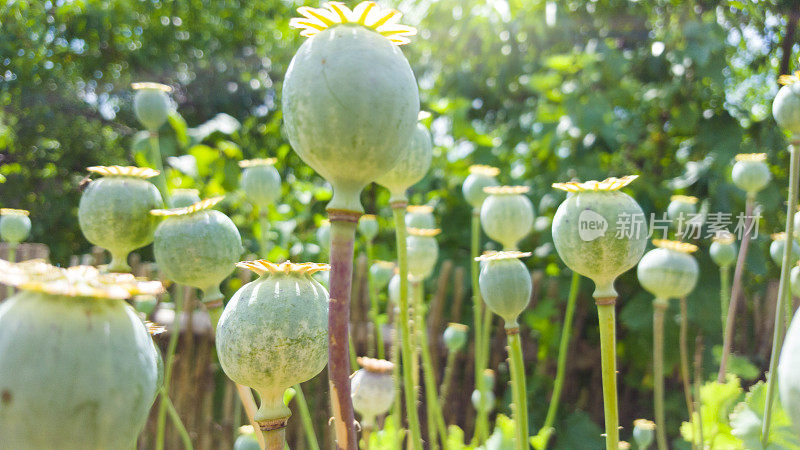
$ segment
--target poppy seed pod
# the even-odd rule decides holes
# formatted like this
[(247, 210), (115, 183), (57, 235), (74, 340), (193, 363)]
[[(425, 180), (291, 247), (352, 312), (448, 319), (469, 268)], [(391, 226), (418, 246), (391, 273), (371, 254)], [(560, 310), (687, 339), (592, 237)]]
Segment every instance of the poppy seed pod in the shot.
[(155, 216), (164, 216), (164, 220), (157, 227), (154, 240), (154, 254), (156, 263), (168, 279), (203, 290), (204, 294), (203, 300), (209, 308), (221, 306), (222, 295), (219, 290), (219, 284), (233, 272), (236, 263), (243, 250), (240, 234), (233, 222), (224, 214), (211, 208), (221, 201), (223, 197), (216, 197), (193, 204), (189, 207), (150, 211)]
[(407, 201), (406, 190), (421, 180), (429, 170), (432, 159), (432, 146), (430, 133), (424, 125), (417, 123), (410, 140), (408, 147), (399, 159), (393, 168), (376, 179), (376, 183), (387, 188), (391, 194), (390, 202)]
[(465, 346), (468, 339), (468, 332), (469, 328), (465, 325), (457, 323), (449, 323), (443, 334), (443, 340), (449, 352), (460, 352)]
[(29, 235), (31, 227), (31, 222), (29, 216), (29, 212), (25, 210), (5, 208), (0, 208), (0, 237), (2, 240), (12, 244), (17, 244), (25, 240)]
[(227, 304), (220, 318), (216, 333), (216, 342), (220, 363), (226, 375), (236, 383), (251, 387), (259, 393), (262, 402), (254, 419), (269, 430), (284, 428), (291, 413), (283, 401), (284, 391), (290, 387), (313, 378), (326, 366), (328, 351), (328, 291), (311, 276), (315, 272), (329, 270), (327, 265), (314, 263), (294, 264), (290, 262), (275, 264), (265, 260), (240, 262), (236, 266), (252, 270), (260, 277), (245, 285), (236, 292)]
[(395, 388), (392, 373), (394, 365), (389, 361), (364, 357), (358, 357), (357, 361), (361, 368), (352, 375), (351, 382), (351, 396), (354, 408), (362, 417), (361, 422), (364, 428), (371, 429), (376, 426), (376, 418), (388, 412), (392, 405), (395, 395)]
[(482, 204), (480, 212), (481, 224), (485, 233), (491, 238), (503, 245), (503, 249), (509, 251), (516, 250), (519, 241), (529, 234), (533, 226), (534, 214), (532, 202), (524, 194), (528, 192), (530, 188), (523, 186), (496, 186), (483, 188), (485, 192), (489, 195)]
[(530, 274), (519, 258), (528, 256), (532, 254), (513, 251), (507, 252), (498, 252), (478, 257), (479, 261), (485, 262), (480, 272), (479, 281), (481, 294), (488, 308), (493, 312), (503, 318), (506, 329), (518, 327), (517, 318), (527, 306), (531, 298), (532, 284)]
[(726, 231), (725, 232), (719, 233), (714, 237), (712, 243), (709, 248), (709, 253), (713, 261), (720, 267), (728, 267), (736, 261), (738, 253), (734, 235)]
[(797, 82), (800, 77), (797, 71), (792, 75), (782, 75), (779, 79), (779, 83), (784, 84), (779, 90), (773, 101), (772, 108), (772, 114), (779, 126), (793, 135), (800, 135), (800, 86)]
[(770, 170), (766, 162), (766, 154), (761, 153), (755, 154), (738, 154), (735, 158), (736, 161), (733, 167), (731, 176), (735, 185), (749, 194), (753, 195), (765, 188), (772, 178)]
[(274, 165), (276, 158), (269, 158), (267, 159), (255, 159), (239, 161), (238, 165), (243, 169), (241, 174), (240, 185), (242, 189), (251, 203), (263, 209), (274, 203), (280, 198), (281, 192), (281, 177)]
[(0, 304), (0, 432), (3, 448), (49, 448), (70, 449), (133, 448), (137, 437), (146, 423), (149, 411), (158, 391), (161, 374), (160, 356), (144, 322), (124, 300), (139, 294), (155, 295), (163, 291), (161, 283), (140, 281), (129, 274), (104, 274), (89, 266), (77, 266), (66, 269), (56, 268), (37, 259), (16, 264), (0, 260), (0, 282), (18, 287), (21, 291)]
[(436, 265), (438, 258), (438, 252), (439, 248), (435, 236), (440, 233), (440, 229), (423, 229), (409, 228), (407, 240), (407, 253), (409, 269), (409, 279), (416, 282), (421, 281), (430, 276)]
[[(775, 233), (771, 235), (772, 242), (769, 249), (771, 259), (779, 266), (781, 266), (784, 252), (787, 241), (787, 237), (785, 232), (778, 233)], [(793, 239), (789, 239), (792, 247), (789, 262), (791, 266), (795, 265), (800, 257), (800, 245)]]
[(646, 253), (638, 264), (637, 273), (640, 284), (649, 292), (659, 299), (666, 300), (673, 298), (680, 298), (689, 294), (695, 288), (699, 275), (699, 267), (696, 260), (689, 254), (697, 250), (697, 246), (687, 243), (657, 239), (652, 242), (657, 248)]
[(195, 189), (175, 189), (171, 191), (170, 196), (172, 207), (177, 208), (187, 207), (191, 205), (200, 201), (199, 190)]
[(783, 343), (777, 369), (778, 379), (778, 388), (782, 408), (790, 417), (796, 433), (800, 434), (800, 322), (800, 313), (795, 313), (793, 320), (786, 333)]
[(495, 178), (500, 172), (498, 168), (484, 165), (474, 165), (469, 167), (469, 173), (462, 185), (462, 191), (464, 196), (467, 201), (476, 211), (480, 211), (482, 204), (488, 195), (483, 189), (491, 186), (498, 186), (499, 184)]
[(150, 82), (141, 82), (130, 85), (136, 92), (134, 96), (134, 113), (136, 117), (145, 128), (152, 132), (156, 131), (167, 121), (170, 109), (170, 101), (168, 93), (172, 92), (172, 88), (162, 84)]
[(376, 290), (381, 290), (388, 285), (394, 274), (396, 265), (392, 262), (384, 261), (375, 261), (370, 268), (370, 278)]
[(359, 219), (357, 227), (359, 232), (366, 240), (371, 242), (377, 235), (379, 230), (379, 226), (375, 215), (367, 214), (363, 214)]
[(101, 174), (102, 178), (91, 181), (81, 195), (78, 211), (79, 226), (83, 234), (90, 243), (107, 249), (113, 258), (107, 270), (114, 272), (127, 272), (131, 269), (126, 262), (129, 252), (152, 243), (158, 219), (150, 214), (150, 210), (163, 207), (162, 198), (157, 188), (146, 179), (159, 175), (159, 172), (148, 168), (111, 166), (107, 167), (95, 166), (87, 169), (91, 173)]
[(495, 375), (494, 371), (490, 369), (485, 369), (483, 373), (485, 389), (485, 397), (481, 395), (481, 391), (477, 390), (474, 390), (471, 395), (471, 402), (474, 408), (478, 411), (490, 412), (494, 410), (496, 403), (496, 398), (494, 393)]
[(628, 176), (620, 178), (610, 178), (603, 181), (556, 183), (552, 187), (573, 193), (558, 208), (554, 216), (552, 231), (554, 243), (559, 256), (570, 269), (593, 280), (595, 284), (594, 298), (617, 297), (613, 284), (618, 276), (637, 264), (647, 245), (647, 229), (644, 212), (634, 199), (619, 191), (639, 176)]
[(409, 205), (406, 209), (405, 221), (407, 228), (432, 229), (436, 228), (436, 222), (435, 217), (433, 214), (433, 207), (428, 205)]
[(697, 205), (698, 199), (692, 196), (678, 195), (674, 195), (670, 197), (670, 202), (667, 209), (667, 217), (672, 220), (673, 226), (677, 229), (686, 228), (686, 222), (692, 219), (697, 213)]
[(419, 110), (418, 87), (409, 63), (396, 44), (408, 42), (407, 36), (417, 31), (387, 20), (400, 13), (376, 8), (374, 3), (364, 2), (351, 11), (341, 3), (325, 3), (326, 9), (298, 8), (304, 18), (291, 19), (290, 25), (304, 30), (301, 34), (308, 37), (291, 60), (283, 82), (282, 101), (285, 134), (293, 148), (306, 163), (332, 184), (334, 193), (328, 209), (362, 212), (359, 194), (365, 186), (391, 170), (409, 148)]
[(654, 439), (656, 426), (654, 422), (646, 419), (637, 419), (632, 423), (634, 424), (633, 437), (639, 449), (648, 449)]
[(327, 219), (323, 219), (320, 224), (315, 233), (315, 235), (318, 245), (323, 249), (328, 249), (330, 246), (330, 221)]

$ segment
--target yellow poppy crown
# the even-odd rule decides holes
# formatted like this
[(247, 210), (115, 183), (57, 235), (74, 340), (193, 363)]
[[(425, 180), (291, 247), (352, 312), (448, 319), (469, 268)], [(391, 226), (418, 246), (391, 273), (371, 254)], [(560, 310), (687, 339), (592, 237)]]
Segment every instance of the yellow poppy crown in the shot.
[(297, 11), (304, 17), (291, 18), (289, 26), (302, 30), (300, 34), (305, 37), (311, 37), (331, 27), (342, 24), (356, 24), (370, 29), (382, 35), (397, 45), (404, 45), (410, 42), (409, 36), (416, 35), (417, 31), (415, 28), (397, 23), (402, 16), (399, 11), (389, 8), (382, 8), (372, 1), (363, 1), (351, 10), (342, 2), (325, 2), (322, 8), (314, 8), (306, 6), (299, 7)]
[(508, 259), (516, 259), (531, 256), (532, 252), (508, 251), (489, 251), (474, 259), (481, 262), (501, 260)]
[(735, 161), (765, 162), (766, 158), (767, 157), (766, 153), (743, 153), (735, 155)]
[(5, 208), (0, 208), (0, 216), (7, 215), (14, 215), (29, 216), (30, 212), (26, 210), (19, 209)]
[(294, 274), (309, 275), (317, 272), (330, 270), (329, 264), (323, 264), (311, 262), (303, 263), (294, 263), (287, 261), (280, 263), (274, 263), (264, 259), (243, 261), (236, 264), (237, 267), (247, 269), (252, 271), (260, 276), (264, 275), (268, 273), (273, 274)]
[(257, 159), (242, 160), (237, 163), (240, 168), (245, 168), (259, 166), (269, 165), (273, 165), (277, 162), (277, 158), (255, 158)]
[(655, 239), (651, 242), (657, 247), (675, 251), (688, 254), (692, 253), (698, 250), (697, 246), (693, 244), (677, 241), (662, 239)]
[(92, 166), (85, 169), (90, 172), (98, 174), (102, 176), (125, 176), (146, 179), (154, 177), (161, 173), (157, 170), (145, 167), (123, 166), (113, 165), (115, 166)]
[(636, 175), (629, 175), (619, 178), (615, 177), (611, 177), (601, 181), (592, 180), (583, 182), (575, 182), (553, 183), (552, 187), (563, 191), (576, 193), (576, 192), (599, 191), (616, 191), (628, 185), (640, 176)]
[(174, 216), (189, 215), (201, 211), (210, 209), (224, 199), (223, 195), (199, 201), (186, 207), (167, 209), (157, 209), (149, 211), (151, 215), (160, 216)]

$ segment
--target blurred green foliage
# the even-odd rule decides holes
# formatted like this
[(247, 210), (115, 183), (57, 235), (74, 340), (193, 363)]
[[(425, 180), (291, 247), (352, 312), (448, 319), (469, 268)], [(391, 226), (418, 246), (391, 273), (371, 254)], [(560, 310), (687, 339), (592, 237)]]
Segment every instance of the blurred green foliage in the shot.
[[(472, 0), (403, 0), (394, 5), (406, 13), (404, 23), (418, 26), (420, 33), (404, 50), (416, 72), (436, 147), (433, 169), (413, 190), (412, 202), (433, 204), (442, 226), (442, 256), (467, 265), (470, 209), (461, 197), (460, 186), (470, 164), (490, 164), (502, 168), (501, 183), (528, 185), (539, 215), (551, 217), (562, 196), (550, 188), (551, 182), (641, 173), (629, 191), (648, 213), (663, 213), (673, 192), (694, 195), (707, 202), (708, 211), (739, 214), (745, 198), (730, 182), (731, 161), (737, 152), (767, 152), (775, 180), (758, 198), (764, 215), (748, 264), (747, 294), (760, 293), (778, 269), (766, 259), (768, 233), (782, 229), (785, 218), (782, 199), (788, 168), (785, 136), (777, 129), (769, 111), (780, 67), (798, 51), (798, 45), (782, 46), (789, 14), (797, 13), (795, 2), (784, 1)], [(30, 209), (33, 222), (32, 240), (49, 244), (56, 263), (90, 250), (77, 225), (78, 184), (89, 165), (146, 164), (145, 142), (131, 111), (131, 81), (158, 81), (173, 86), (176, 111), (160, 133), (172, 187), (200, 188), (204, 197), (229, 193), (223, 208), (241, 229), (248, 252), (259, 252), (259, 235), (270, 233), (269, 258), (324, 259), (312, 236), (331, 194), (326, 184), (293, 153), (281, 133), (280, 86), (286, 67), (302, 38), (287, 25), (300, 1), (188, 0), (5, 0), (0, 11), (0, 159), (0, 206)], [(651, 300), (629, 272), (618, 282), (621, 294), (619, 344), (621, 385), (635, 394), (620, 406), (623, 420), (649, 415)], [(520, 248), (536, 250), (528, 264), (561, 281), (555, 295), (546, 296), (526, 313), (525, 322), (538, 341), (536, 370), (530, 370), (532, 398), (548, 398), (568, 275), (553, 250), (546, 221)], [(282, 202), (268, 213), (268, 231), (237, 188), (240, 158), (274, 156), (285, 183)], [(696, 255), (705, 269), (698, 290), (688, 299), (693, 333), (705, 336), (707, 371), (716, 365), (711, 350), (720, 339), (717, 272), (703, 250)], [(394, 252), (387, 193), (371, 186), (363, 196), (367, 211), (382, 215), (377, 257), (389, 260)], [(668, 392), (668, 425), (676, 431), (685, 412), (679, 388)], [(668, 321), (666, 367), (677, 367), (677, 323)], [(590, 311), (586, 326), (576, 338), (596, 347), (598, 339)], [(763, 369), (765, 355), (753, 344), (736, 352), (748, 352), (755, 365)], [(586, 420), (569, 406), (562, 408), (562, 425)], [(533, 407), (532, 424), (541, 424), (544, 408)], [(754, 321), (743, 318), (742, 327), (751, 337)], [(601, 421), (600, 412), (592, 408), (593, 420)]]

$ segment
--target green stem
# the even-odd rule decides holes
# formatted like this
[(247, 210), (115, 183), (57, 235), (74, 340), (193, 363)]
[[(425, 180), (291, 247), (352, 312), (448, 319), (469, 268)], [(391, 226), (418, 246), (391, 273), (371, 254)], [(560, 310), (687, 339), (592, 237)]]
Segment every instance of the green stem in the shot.
[(457, 351), (448, 351), (445, 369), (441, 386), (440, 391), (439, 401), (441, 405), (446, 405), (448, 399), (453, 378), (455, 374), (455, 363), (457, 355)]
[(286, 445), (285, 440), (285, 428), (280, 428), (280, 429), (268, 431), (263, 431), (264, 440), (265, 444), (265, 450), (284, 450)]
[(705, 448), (704, 444), (702, 416), (701, 384), (703, 379), (702, 372), (702, 335), (698, 334), (695, 341), (694, 372), (694, 395), (696, 420), (693, 416), (693, 423), (697, 424), (698, 439), (697, 440), (697, 448), (703, 449)]
[(162, 157), (160, 149), (158, 132), (154, 131), (149, 131), (150, 155), (150, 159), (151, 159), (155, 169), (159, 171), (159, 174), (153, 179), (153, 183), (160, 192), (163, 202), (168, 208), (172, 205), (167, 187), (166, 176), (164, 171)]
[(615, 305), (616, 298), (600, 298), (596, 299), (598, 314), (601, 351), (601, 360), (606, 440), (606, 450), (618, 450), (619, 434), (618, 404), (617, 397), (616, 368)]
[(437, 384), (427, 335), (427, 331), (425, 315), (426, 306), (424, 300), (424, 285), (422, 281), (414, 282), (416, 321), (420, 326), (416, 327), (418, 343), (421, 350), (421, 354), (427, 411), (429, 444), (433, 449), (438, 448), (435, 434), (437, 431), (442, 444), (445, 445), (447, 441), (446, 425), (444, 419), (441, 405), (438, 400)]
[(665, 429), (664, 400), (664, 385), (663, 352), (664, 330), (664, 315), (668, 305), (666, 300), (656, 298), (653, 302), (654, 313), (653, 318), (653, 341), (654, 375), (654, 404), (656, 428), (657, 446), (659, 450), (667, 450), (667, 445)]
[[(479, 285), (479, 263), (474, 259), (479, 256), (480, 246), (480, 210), (476, 208), (472, 210), (471, 227), (471, 258), (470, 262), (472, 291), (474, 337), (475, 335), (474, 349), (475, 389), (479, 391), (483, 397), (486, 391), (484, 380), (483, 371), (485, 369), (483, 353), (484, 348), (483, 341), (484, 336), (483, 329), (483, 307)], [(488, 433), (488, 411), (478, 408), (473, 439), (476, 444), (484, 441)]]
[(301, 385), (299, 384), (292, 387), (295, 391), (295, 397), (302, 421), (308, 448), (312, 450), (319, 450), (320, 448), (315, 432), (307, 401), (304, 395)]
[(374, 260), (374, 247), (371, 241), (367, 241), (366, 245), (367, 255), (367, 262), (368, 284), (370, 303), (370, 317), (374, 325), (375, 329), (377, 356), (380, 359), (385, 359), (385, 347), (382, 329), (382, 325), (380, 321), (380, 311), (378, 293), (375, 284), (372, 279), (371, 273), (369, 270)]
[(184, 287), (176, 284), (175, 291), (174, 311), (170, 337), (168, 344), (166, 358), (164, 365), (164, 375), (163, 384), (160, 392), (161, 400), (159, 407), (157, 419), (156, 450), (161, 450), (164, 448), (167, 405), (165, 398), (169, 396), (170, 386), (175, 353), (179, 339), (181, 328), (181, 317), (184, 295)]
[(270, 248), (269, 233), (269, 222), (267, 214), (267, 211), (259, 211), (259, 224), (261, 232), (260, 247), (262, 258), (267, 258), (269, 253)]
[(544, 432), (544, 438), (543, 447), (546, 448), (550, 437), (554, 430), (553, 426), (560, 401), (563, 384), (566, 372), (566, 363), (571, 336), (572, 326), (576, 304), (577, 295), (580, 287), (580, 276), (577, 272), (573, 272), (570, 287), (560, 341), (556, 376), (552, 395), (545, 420), (540, 432), (540, 436)]
[(690, 422), (694, 416), (691, 379), (689, 374), (688, 339), (688, 316), (687, 301), (685, 297), (680, 298), (680, 314), (679, 349), (680, 356), (681, 376), (683, 384), (685, 400), (687, 408), (688, 415)]
[[(772, 409), (776, 385), (776, 372), (783, 336), (782, 328), (780, 322), (784, 313), (784, 304), (788, 296), (789, 288), (789, 275), (792, 245), (788, 241), (784, 248), (778, 294), (778, 304), (775, 311), (773, 341), (767, 383), (767, 393), (761, 439), (762, 445), (766, 448), (769, 442), (769, 432), (771, 423)], [(797, 147), (800, 142), (795, 135), (790, 147), (791, 157), (789, 179), (789, 186), (785, 232), (788, 240), (794, 235), (794, 227), (793, 216), (798, 198), (798, 169), (800, 169), (800, 151)]]
[(215, 285), (203, 290), (202, 301), (209, 316), (210, 322), (212, 325), (212, 331), (216, 332), (218, 322), (224, 309), (224, 297), (220, 290), (219, 285)]
[(730, 284), (729, 280), (730, 272), (730, 266), (722, 266), (720, 269), (720, 294), (721, 316), (723, 332), (727, 321), (727, 316), (730, 300)]
[(182, 423), (180, 417), (171, 400), (167, 395), (161, 399), (165, 402), (170, 417), (178, 432), (185, 449), (188, 450), (194, 449), (188, 432)]
[(516, 435), (515, 449), (519, 450), (530, 449), (528, 429), (528, 415), (525, 371), (518, 325), (511, 328), (506, 328), (508, 343), (508, 351), (510, 360), (511, 372), (511, 379), (514, 401), (514, 416)]
[(109, 264), (106, 269), (108, 272), (119, 273), (130, 273), (132, 269), (127, 263), (128, 253), (121, 254), (115, 253), (111, 253), (111, 260)]
[[(16, 252), (18, 247), (18, 243), (8, 243), (8, 261), (12, 262), (12, 263), (16, 262)], [(7, 298), (12, 296), (14, 293), (14, 287), (8, 284), (7, 288)]]
[[(402, 385), (400, 381), (402, 377), (401, 373), (400, 346), (400, 334), (398, 321), (399, 313), (399, 308), (395, 305), (393, 317), (395, 321), (392, 332), (391, 362), (393, 363), (393, 374), (395, 394), (395, 398), (392, 409), (392, 417), (395, 426), (394, 431), (399, 434), (402, 424)], [(397, 445), (392, 448), (401, 448), (400, 442), (396, 442)]]
[(349, 358), (351, 371), (355, 371), (359, 369), (359, 366), (357, 360), (357, 355), (354, 343), (354, 340), (352, 334), (354, 330), (350, 329), (348, 338)]
[(404, 397), (406, 406), (406, 411), (410, 434), (409, 437), (410, 449), (423, 450), (419, 418), (417, 408), (417, 387), (413, 381), (412, 366), (413, 354), (411, 336), (409, 329), (408, 280), (407, 237), (405, 222), (405, 203), (399, 202), (392, 205), (396, 234), (398, 264), (400, 281), (399, 316), (401, 350)]

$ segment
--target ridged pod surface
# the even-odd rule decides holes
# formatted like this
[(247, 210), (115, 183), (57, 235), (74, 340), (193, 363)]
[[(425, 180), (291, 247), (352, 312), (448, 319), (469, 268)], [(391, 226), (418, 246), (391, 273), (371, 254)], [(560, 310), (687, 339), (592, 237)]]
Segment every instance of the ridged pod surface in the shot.
[(237, 291), (227, 304), (219, 322), (216, 334), (216, 345), (221, 365), (227, 376), (237, 383), (254, 388), (261, 396), (261, 405), (255, 417), (256, 421), (266, 421), (288, 418), (292, 412), (283, 404), (283, 394), (286, 389), (316, 376), (326, 366), (328, 354), (328, 294), (324, 287), (313, 278), (310, 272), (273, 272), (267, 271), (254, 281), (247, 284)]
[(144, 425), (158, 389), (158, 353), (148, 332), (134, 310), (122, 300), (64, 297), (24, 291), (0, 305), (0, 432), (3, 448), (51, 448), (54, 444), (60, 449), (96, 449), (131, 448)]
[(772, 110), (773, 116), (780, 127), (794, 135), (800, 135), (800, 84), (796, 82), (781, 87), (773, 101)]
[(13, 244), (17, 244), (25, 240), (29, 235), (31, 227), (31, 222), (29, 216), (20, 210), (0, 210), (0, 239)]
[(487, 306), (492, 312), (503, 318), (506, 329), (518, 327), (517, 318), (527, 306), (531, 298), (532, 284), (530, 274), (524, 264), (513, 255), (526, 256), (531, 255), (515, 252), (502, 252), (492, 256), (488, 256), (480, 272), (479, 279), (481, 295)]
[(391, 170), (380, 176), (374, 181), (389, 190), (391, 194), (390, 202), (407, 200), (406, 195), (406, 190), (421, 180), (429, 170), (432, 159), (432, 145), (430, 133), (423, 124), (417, 123), (410, 140), (408, 147)]
[(777, 370), (778, 372), (778, 387), (781, 404), (784, 409), (791, 419), (796, 433), (800, 434), (800, 318), (800, 312), (796, 312), (784, 339)]
[(683, 297), (687, 295), (693, 290), (697, 283), (699, 275), (699, 267), (694, 257), (686, 253), (668, 248), (656, 248), (646, 253), (638, 264), (637, 275), (640, 283), (645, 289), (656, 297), (664, 300)]
[(244, 168), (241, 175), (240, 186), (245, 193), (249, 201), (261, 208), (266, 208), (280, 198), (281, 192), (281, 178), (276, 168), (270, 164), (260, 164)]
[(401, 50), (379, 33), (356, 24), (340, 24), (324, 30), (305, 41), (294, 56), (288, 68), (283, 85), (282, 98), (285, 133), (293, 148), (304, 161), (332, 184), (335, 193), (327, 208), (362, 212), (359, 194), (366, 185), (392, 169), (408, 147), (419, 111), (418, 87), (410, 66)]
[(483, 201), (480, 214), (481, 224), (486, 235), (503, 245), (503, 250), (516, 250), (519, 242), (531, 232), (534, 220), (534, 212), (532, 203), (528, 197), (521, 193), (506, 193), (492, 193)]

